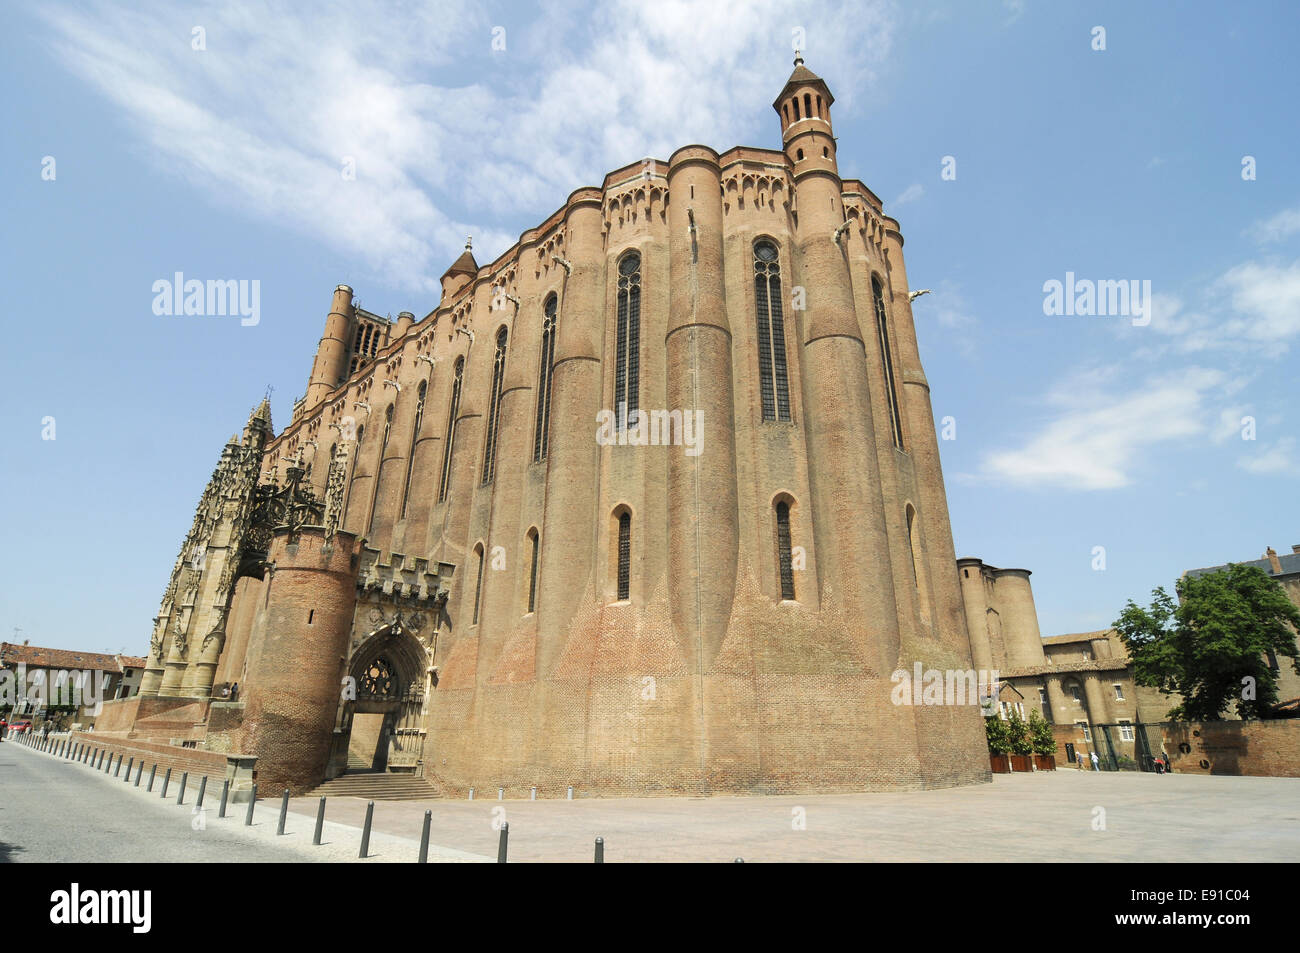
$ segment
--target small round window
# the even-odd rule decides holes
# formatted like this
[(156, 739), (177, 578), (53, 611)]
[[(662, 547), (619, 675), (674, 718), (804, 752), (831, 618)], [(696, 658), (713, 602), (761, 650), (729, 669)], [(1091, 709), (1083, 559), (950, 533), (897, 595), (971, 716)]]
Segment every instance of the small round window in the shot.
[(629, 254), (622, 259), (619, 264), (619, 271), (622, 275), (627, 276), (636, 272), (639, 268), (639, 256), (635, 254)]
[(756, 246), (755, 251), (756, 257), (762, 261), (767, 262), (776, 261), (778, 254), (776, 247), (772, 244), (768, 242), (761, 242)]

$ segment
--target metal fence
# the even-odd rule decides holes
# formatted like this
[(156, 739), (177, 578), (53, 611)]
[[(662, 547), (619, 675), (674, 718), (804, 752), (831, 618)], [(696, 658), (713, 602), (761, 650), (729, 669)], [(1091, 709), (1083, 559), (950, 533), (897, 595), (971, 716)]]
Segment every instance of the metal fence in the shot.
[(1087, 734), (1065, 745), (1064, 759), (1082, 769), (1093, 770), (1092, 753), (1097, 755), (1096, 769), (1104, 771), (1132, 771), (1153, 772), (1157, 770), (1155, 760), (1163, 752), (1163, 736), (1166, 723), (1089, 724)]

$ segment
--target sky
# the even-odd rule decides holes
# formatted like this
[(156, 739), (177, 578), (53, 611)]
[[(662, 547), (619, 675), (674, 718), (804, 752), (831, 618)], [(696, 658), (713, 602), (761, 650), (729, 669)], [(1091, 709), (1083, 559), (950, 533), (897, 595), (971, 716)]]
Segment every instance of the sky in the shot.
[[(0, 199), (6, 316), (0, 366), (9, 394), (0, 418), (0, 488), (6, 544), (0, 551), (0, 640), (142, 655), (172, 565), (223, 446), (270, 387), (274, 422), (282, 427), (304, 386), (336, 283), (350, 284), (367, 311), (424, 315), (438, 303), (438, 278), (473, 234), (477, 260), (487, 263), (606, 171), (692, 143), (781, 147), (772, 102), (790, 73), (795, 44), (832, 90), (841, 175), (863, 179), (902, 226), (910, 287), (932, 291), (914, 303), (921, 354), (931, 389), (957, 554), (1030, 571), (1043, 635), (1100, 629), (1188, 569), (1247, 560), (1300, 543), (1300, 374), (1300, 132), (1296, 107), (1300, 10), (1291, 2), (1136, 4), (1125, 2), (585, 3), (134, 3), (7, 4), (0, 11)], [(258, 318), (155, 314), (155, 281), (186, 277), (259, 281)], [(1137, 282), (1126, 312), (1117, 299), (1049, 315), (1051, 283)]]

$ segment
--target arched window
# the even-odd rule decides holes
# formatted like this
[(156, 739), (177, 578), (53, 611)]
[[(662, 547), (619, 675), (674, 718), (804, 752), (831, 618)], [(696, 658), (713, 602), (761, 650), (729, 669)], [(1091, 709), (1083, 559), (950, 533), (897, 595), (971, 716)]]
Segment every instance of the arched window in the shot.
[(344, 521), (346, 525), (353, 498), (351, 494), (352, 484), (356, 476), (356, 470), (360, 460), (362, 443), (365, 429), (364, 424), (356, 427), (356, 448), (351, 468), (351, 472), (347, 478), (348, 491), (347, 498), (344, 508)]
[(401, 519), (405, 519), (408, 511), (410, 486), (412, 477), (414, 456), (422, 425), (427, 393), (427, 381), (421, 381), (417, 391), (417, 402), (414, 422), (407, 461), (406, 474), (402, 496)]
[(922, 556), (916, 509), (909, 503), (906, 508), (906, 515), (908, 538), (911, 556), (915, 587), (917, 591), (921, 617), (924, 622), (928, 623), (930, 618), (929, 603), (928, 581)]
[(885, 379), (890, 411), (894, 445), (900, 450), (904, 449), (900, 412), (897, 397), (887, 317), (882, 287), (878, 278), (873, 277), (872, 286)]
[(791, 419), (780, 273), (777, 247), (772, 242), (763, 240), (754, 245), (754, 261), (760, 392), (763, 420), (787, 421)]
[(630, 512), (623, 510), (618, 517), (617, 554), (617, 600), (626, 600), (630, 599), (630, 571), (631, 519)]
[(477, 625), (479, 621), (481, 592), (484, 569), (485, 555), (483, 545), (479, 544), (475, 549), (477, 570), (472, 619), (472, 624)]
[(454, 366), (454, 376), (444, 446), (444, 456), (439, 487), (438, 502), (444, 502), (448, 493), (451, 473), (452, 447), (454, 438), (464, 371), (464, 357), (458, 357)]
[(775, 505), (777, 549), (781, 595), (782, 600), (794, 600), (796, 597), (794, 585), (789, 503), (781, 499)]
[(534, 462), (540, 462), (546, 458), (549, 440), (549, 423), (552, 386), (557, 309), (557, 296), (553, 294), (547, 298), (544, 308), (535, 429), (534, 452)]
[(617, 319), (614, 411), (618, 420), (618, 429), (624, 429), (628, 420), (639, 407), (639, 331), (641, 294), (640, 255), (632, 251), (618, 263)]
[(812, 118), (813, 116), (811, 100), (811, 94), (805, 92), (804, 96), (805, 118)]
[(491, 483), (495, 470), (495, 455), (499, 424), (499, 416), (505, 361), (506, 357), (507, 331), (503, 326), (497, 334), (486, 435), (482, 481), (484, 485)]
[(530, 542), (530, 556), (531, 554), (528, 598), (527, 603), (527, 612), (532, 614), (535, 610), (539, 559), (539, 536), (536, 528), (531, 528), (528, 532), (527, 537)]
[(369, 522), (367, 533), (373, 532), (375, 518), (376, 514), (379, 485), (387, 446), (391, 433), (394, 410), (394, 404), (389, 404), (385, 413), (385, 419), (378, 462), (373, 482)]
[(800, 112), (799, 101), (797, 95), (792, 100), (794, 108), (794, 116), (796, 121), (799, 121), (801, 117)]

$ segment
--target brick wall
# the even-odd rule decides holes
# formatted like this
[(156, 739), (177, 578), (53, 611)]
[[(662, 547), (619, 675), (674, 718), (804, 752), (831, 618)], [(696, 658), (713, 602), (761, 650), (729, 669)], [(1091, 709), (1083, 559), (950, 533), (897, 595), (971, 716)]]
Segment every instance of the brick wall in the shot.
[(1166, 725), (1164, 732), (1165, 750), (1169, 753), (1174, 772), (1191, 774), (1300, 777), (1300, 719), (1263, 721), (1231, 721)]

